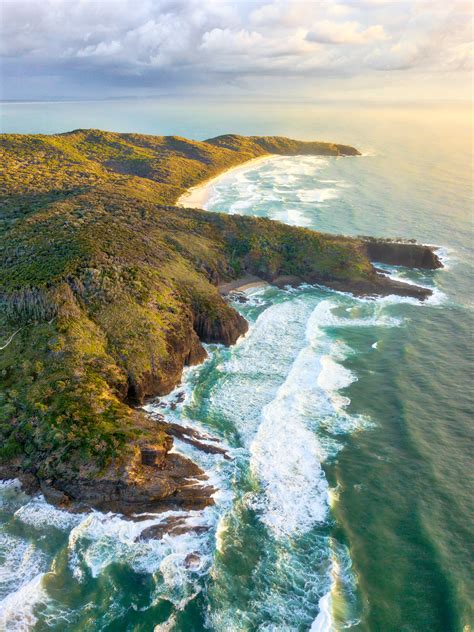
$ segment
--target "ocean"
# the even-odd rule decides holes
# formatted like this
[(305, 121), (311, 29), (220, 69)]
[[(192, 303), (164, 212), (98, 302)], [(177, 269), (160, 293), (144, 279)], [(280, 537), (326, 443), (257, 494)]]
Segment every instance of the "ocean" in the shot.
[(161, 101), (2, 105), (1, 131), (52, 133), (80, 127), (179, 135), (202, 139), (222, 133), (273, 134), (354, 144), (363, 154), (358, 157), (276, 157), (215, 181), (206, 208), (213, 211), (261, 216), (326, 232), (410, 238), (438, 246), (445, 268), (431, 272), (384, 266), (389, 275), (434, 289), (427, 303), (399, 297), (361, 299), (319, 287), (250, 289), (247, 302), (235, 305), (250, 322), (250, 332), (232, 348), (209, 344), (209, 360), (185, 372), (181, 386), (148, 408), (220, 440), (234, 460), (203, 453), (176, 439), (175, 449), (192, 457), (206, 470), (217, 489), (215, 506), (187, 516), (188, 524), (203, 527), (196, 532), (145, 542), (137, 539), (144, 528), (163, 520), (163, 515), (147, 515), (135, 523), (110, 514), (71, 515), (47, 505), (41, 497), (28, 498), (13, 481), (0, 485), (0, 629), (10, 631), (264, 631), (326, 632), (346, 629), (375, 632), (469, 632), (474, 621), (472, 426), (472, 166), (470, 112), (466, 107), (440, 104), (431, 106), (235, 104), (231, 107), (197, 102), (192, 107)]

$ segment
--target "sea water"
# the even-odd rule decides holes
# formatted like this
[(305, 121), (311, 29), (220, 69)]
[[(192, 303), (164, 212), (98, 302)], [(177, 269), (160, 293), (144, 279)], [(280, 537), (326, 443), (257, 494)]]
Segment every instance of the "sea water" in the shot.
[[(302, 138), (324, 138), (357, 145), (362, 157), (279, 157), (226, 176), (214, 184), (206, 208), (217, 212), (256, 215), (328, 232), (414, 238), (440, 247), (445, 269), (428, 271), (383, 266), (392, 277), (433, 288), (433, 295), (426, 303), (394, 296), (370, 300), (307, 285), (294, 289), (259, 288), (247, 291), (248, 303), (235, 305), (250, 322), (249, 332), (232, 349), (210, 344), (208, 361), (187, 371), (178, 390), (148, 408), (220, 440), (233, 460), (202, 452), (176, 439), (174, 449), (198, 461), (216, 487), (215, 506), (184, 515), (188, 525), (209, 528), (155, 541), (140, 541), (140, 532), (174, 513), (141, 516), (137, 523), (97, 511), (75, 517), (50, 506), (40, 497), (28, 498), (14, 481), (0, 485), (0, 630), (110, 630), (323, 631), (338, 630), (467, 632), (472, 622), (472, 479), (470, 456), (472, 402), (470, 384), (472, 317), (469, 279), (472, 274), (470, 152), (465, 110), (443, 108), (335, 109), (290, 107), (263, 112), (253, 106), (231, 120), (221, 112), (211, 123), (204, 111), (198, 128), (176, 129), (172, 132), (201, 138), (222, 132), (281, 133)], [(116, 113), (117, 129), (133, 127), (134, 103)], [(170, 132), (157, 116), (150, 107), (148, 133)]]

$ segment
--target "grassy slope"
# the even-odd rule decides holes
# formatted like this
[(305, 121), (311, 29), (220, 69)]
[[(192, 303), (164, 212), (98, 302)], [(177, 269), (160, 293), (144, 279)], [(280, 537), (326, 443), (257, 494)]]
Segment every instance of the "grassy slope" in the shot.
[(266, 153), (296, 154), (301, 153), (357, 153), (348, 147), (275, 138), (225, 136), (199, 143), (176, 137), (159, 137), (80, 130), (66, 134), (47, 136), (4, 135), (0, 137), (1, 190), (0, 347), (18, 330), (11, 342), (0, 352), (1, 408), (0, 414), (1, 460), (16, 459), (44, 477), (66, 468), (73, 470), (85, 462), (99, 468), (123, 454), (142, 434), (153, 433), (142, 415), (123, 402), (128, 394), (140, 391), (142, 395), (168, 391), (179, 377), (183, 363), (203, 358), (196, 330), (203, 339), (218, 339), (235, 326), (236, 313), (219, 296), (216, 283), (249, 271), (271, 278), (278, 274), (304, 274), (321, 278), (367, 278), (374, 273), (364, 253), (353, 242), (261, 219), (213, 214), (171, 206), (187, 188), (230, 167)]

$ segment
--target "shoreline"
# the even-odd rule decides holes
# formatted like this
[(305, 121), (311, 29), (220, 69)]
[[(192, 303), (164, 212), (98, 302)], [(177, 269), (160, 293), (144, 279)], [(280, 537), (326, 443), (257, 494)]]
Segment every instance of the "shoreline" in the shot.
[(179, 207), (194, 208), (203, 208), (208, 201), (211, 193), (211, 188), (218, 180), (236, 172), (243, 171), (277, 156), (276, 154), (267, 154), (251, 159), (240, 164), (228, 168), (217, 175), (198, 184), (190, 188), (177, 199), (175, 204)]
[(223, 283), (221, 283), (217, 286), (220, 294), (225, 297), (226, 296), (233, 292), (244, 292), (252, 288), (259, 287), (267, 287), (271, 285), (279, 288), (283, 288), (287, 286), (296, 287), (304, 283), (304, 279), (296, 275), (280, 275), (268, 281), (255, 275), (248, 274), (234, 280)]
[(257, 276), (249, 274), (228, 282), (222, 283), (218, 285), (219, 292), (222, 296), (226, 296), (232, 292), (242, 292), (251, 288), (256, 287), (264, 287), (270, 285), (267, 281)]

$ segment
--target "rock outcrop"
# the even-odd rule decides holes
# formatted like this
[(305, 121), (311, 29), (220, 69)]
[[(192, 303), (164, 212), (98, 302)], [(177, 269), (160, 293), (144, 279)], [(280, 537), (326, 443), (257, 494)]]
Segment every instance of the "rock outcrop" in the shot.
[(170, 451), (173, 445), (173, 439), (169, 436), (165, 446), (148, 444), (136, 449), (131, 459), (122, 465), (112, 464), (100, 477), (92, 476), (85, 468), (74, 477), (56, 478), (41, 482), (41, 490), (47, 500), (53, 504), (75, 511), (85, 511), (93, 508), (103, 511), (113, 511), (128, 515), (150, 511), (166, 511), (172, 509), (199, 510), (214, 503), (212, 495), (216, 490), (208, 483), (208, 478), (198, 465), (184, 456)]
[(202, 313), (195, 316), (194, 327), (199, 337), (203, 342), (212, 343), (219, 343), (228, 346), (234, 344), (241, 335), (246, 333), (248, 329), (248, 323), (239, 313), (231, 308), (226, 311), (226, 318), (214, 318), (208, 314)]
[(154, 371), (147, 371), (137, 376), (129, 376), (129, 384), (126, 400), (133, 405), (142, 405), (147, 398), (167, 394), (181, 381), (182, 370), (186, 366), (193, 366), (206, 360), (207, 354), (203, 346), (190, 318), (183, 318), (178, 327), (169, 332), (167, 338), (167, 353), (164, 361), (155, 363)]
[(437, 255), (434, 247), (425, 245), (410, 241), (404, 241), (363, 237), (362, 241), (365, 247), (367, 255), (371, 261), (390, 265), (404, 266), (413, 268), (428, 269), (435, 269), (442, 268), (443, 264)]
[(395, 295), (405, 297), (410, 297), (424, 301), (432, 295), (432, 289), (405, 283), (391, 279), (382, 274), (375, 274), (372, 280), (360, 280), (351, 282), (334, 280), (325, 282), (326, 286), (339, 291), (348, 292), (356, 296), (365, 296), (369, 297)]

